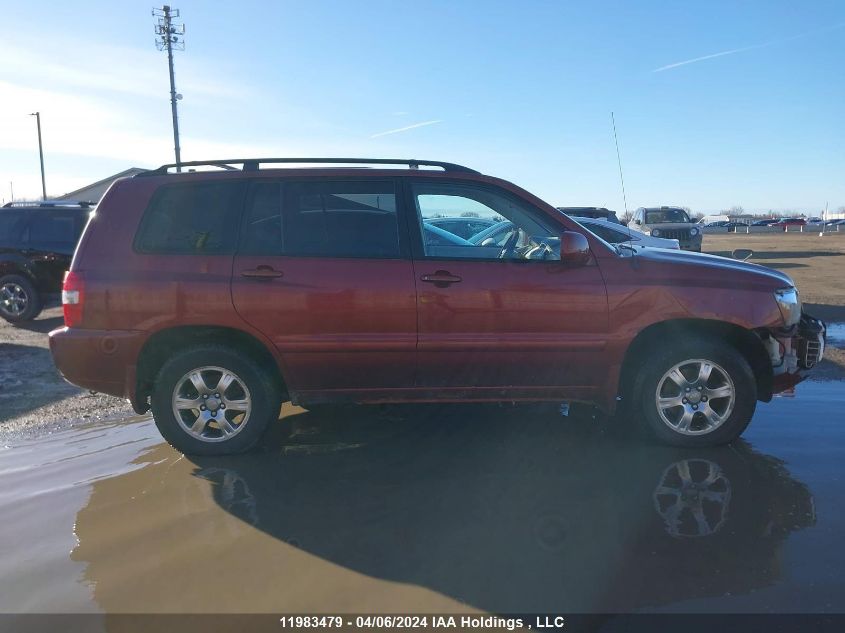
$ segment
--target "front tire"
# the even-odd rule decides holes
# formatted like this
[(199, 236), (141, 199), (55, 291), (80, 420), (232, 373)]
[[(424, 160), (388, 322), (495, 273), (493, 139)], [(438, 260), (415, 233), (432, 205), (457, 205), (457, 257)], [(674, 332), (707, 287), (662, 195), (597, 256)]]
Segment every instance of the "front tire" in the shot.
[(42, 302), (40, 296), (31, 282), (27, 278), (20, 275), (6, 275), (0, 278), (0, 316), (10, 323), (17, 323), (35, 319), (42, 310)]
[(221, 455), (241, 453), (250, 449), (258, 442), (270, 423), (278, 419), (281, 403), (281, 393), (277, 382), (250, 357), (229, 347), (213, 345), (202, 345), (178, 352), (165, 363), (156, 377), (151, 398), (151, 407), (157, 427), (166, 440), (176, 449), (186, 454), (201, 455)]
[(746, 359), (734, 348), (721, 342), (695, 339), (678, 344), (668, 344), (649, 358), (635, 380), (632, 392), (634, 413), (648, 432), (659, 441), (675, 446), (692, 447), (713, 446), (728, 443), (740, 436), (750, 422), (756, 408), (757, 392), (754, 375)]

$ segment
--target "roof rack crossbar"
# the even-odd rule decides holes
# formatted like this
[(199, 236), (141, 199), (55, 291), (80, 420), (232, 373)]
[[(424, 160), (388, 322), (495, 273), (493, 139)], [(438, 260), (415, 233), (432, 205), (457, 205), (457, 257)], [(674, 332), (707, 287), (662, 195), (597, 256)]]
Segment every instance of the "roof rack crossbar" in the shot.
[(480, 173), (465, 166), (447, 162), (411, 159), (397, 159), (339, 158), (250, 158), (242, 159), (227, 159), (200, 161), (190, 161), (178, 163), (165, 164), (155, 169), (138, 174), (134, 177), (166, 174), (171, 169), (178, 167), (185, 168), (201, 166), (214, 166), (229, 170), (235, 169), (232, 165), (241, 165), (242, 171), (253, 171), (258, 170), (261, 164), (366, 164), (407, 165), (411, 169), (417, 169), (421, 166), (439, 167), (448, 172)]

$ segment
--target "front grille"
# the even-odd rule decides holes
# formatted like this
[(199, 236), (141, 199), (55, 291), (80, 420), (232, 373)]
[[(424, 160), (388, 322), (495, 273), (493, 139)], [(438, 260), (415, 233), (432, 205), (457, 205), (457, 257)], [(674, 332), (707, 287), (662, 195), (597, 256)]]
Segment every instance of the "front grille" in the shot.
[(669, 239), (676, 239), (682, 241), (686, 241), (690, 239), (690, 233), (689, 229), (658, 229), (660, 233), (658, 237)]
[(821, 350), (821, 344), (818, 337), (814, 338), (799, 338), (796, 345), (796, 351), (798, 358), (798, 365), (805, 369), (810, 369), (818, 363)]

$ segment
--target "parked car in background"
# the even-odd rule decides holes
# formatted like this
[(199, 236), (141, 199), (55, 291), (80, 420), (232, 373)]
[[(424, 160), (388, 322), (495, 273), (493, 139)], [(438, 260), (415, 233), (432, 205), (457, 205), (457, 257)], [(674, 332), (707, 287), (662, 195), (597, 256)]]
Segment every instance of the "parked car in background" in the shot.
[[(803, 314), (799, 295), (790, 277), (776, 270), (732, 259), (665, 249), (612, 247), (579, 223), (514, 184), (450, 163), (377, 159), (311, 159), (319, 168), (278, 168), (279, 164), (305, 162), (302, 158), (228, 161), (221, 171), (190, 169), (220, 165), (220, 161), (181, 163), (181, 174), (171, 164), (112, 184), (85, 229), (62, 288), (65, 326), (50, 332), (50, 346), (56, 366), (69, 381), (88, 389), (128, 398), (137, 413), (151, 411), (161, 433), (176, 449), (195, 454), (239, 453), (254, 446), (288, 400), (305, 407), (334, 402), (574, 401), (590, 403), (611, 415), (621, 407), (626, 422), (638, 425), (662, 442), (684, 446), (719, 445), (736, 439), (751, 421), (757, 402), (795, 385), (822, 356), (824, 324)], [(513, 225), (501, 242), (473, 244), (428, 223), (442, 208), (480, 208), (482, 217), (506, 219)], [(676, 214), (661, 208), (661, 219), (641, 215), (648, 227), (680, 224)], [(371, 169), (324, 166), (338, 162), (376, 165)]]
[(765, 219), (761, 219), (753, 222), (750, 226), (771, 226), (777, 224), (779, 220), (775, 218), (769, 218)]
[(743, 227), (747, 226), (743, 223), (732, 221), (716, 221), (705, 224), (705, 227), (710, 228), (725, 228), (730, 231), (734, 231), (738, 227)]
[(495, 219), (475, 217), (444, 217), (442, 218), (435, 218), (428, 220), (428, 224), (450, 232), (464, 239), (468, 239), (473, 236), (496, 223)]
[(786, 230), (790, 227), (801, 227), (806, 226), (807, 222), (804, 218), (783, 218), (777, 222), (775, 226), (782, 227)]
[(558, 210), (563, 212), (571, 217), (601, 219), (618, 224), (623, 224), (618, 218), (615, 211), (610, 210), (606, 208), (594, 207), (557, 207)]
[(634, 246), (672, 249), (676, 250), (680, 249), (679, 241), (675, 239), (660, 238), (629, 229), (623, 225), (619, 225), (599, 219), (577, 218), (577, 222), (610, 244), (630, 244)]
[(627, 227), (651, 236), (678, 240), (681, 249), (701, 252), (702, 236), (701, 227), (692, 221), (685, 210), (677, 207), (662, 206), (662, 207), (637, 208)]
[(818, 217), (811, 217), (806, 219), (806, 226), (809, 227), (818, 228), (822, 227), (826, 224), (823, 219)]
[(434, 225), (429, 222), (423, 222), (423, 240), (427, 245), (440, 246), (450, 245), (463, 246), (473, 245), (469, 241), (449, 231), (438, 226)]
[[(610, 244), (620, 244), (625, 243), (633, 246), (659, 248), (679, 249), (679, 242), (675, 240), (651, 237), (640, 232), (631, 230), (624, 226), (601, 219), (581, 218), (572, 218), (580, 225)], [(487, 246), (502, 246), (515, 226), (509, 221), (503, 221), (483, 231), (468, 241), (473, 244)]]
[(46, 294), (58, 293), (61, 289), (64, 273), (69, 267), (74, 250), (94, 204), (87, 202), (43, 202), (39, 203), (8, 203), (0, 208), (0, 316), (12, 324), (35, 319), (42, 310)]

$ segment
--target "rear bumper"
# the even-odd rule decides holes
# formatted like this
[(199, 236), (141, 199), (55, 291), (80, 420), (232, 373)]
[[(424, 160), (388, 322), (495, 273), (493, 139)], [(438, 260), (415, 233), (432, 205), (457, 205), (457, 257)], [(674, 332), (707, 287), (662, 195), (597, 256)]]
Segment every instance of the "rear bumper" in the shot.
[(143, 343), (143, 333), (135, 331), (97, 330), (61, 327), (49, 333), (50, 349), (56, 366), (66, 381), (83, 388), (129, 399), (136, 408), (136, 362)]

